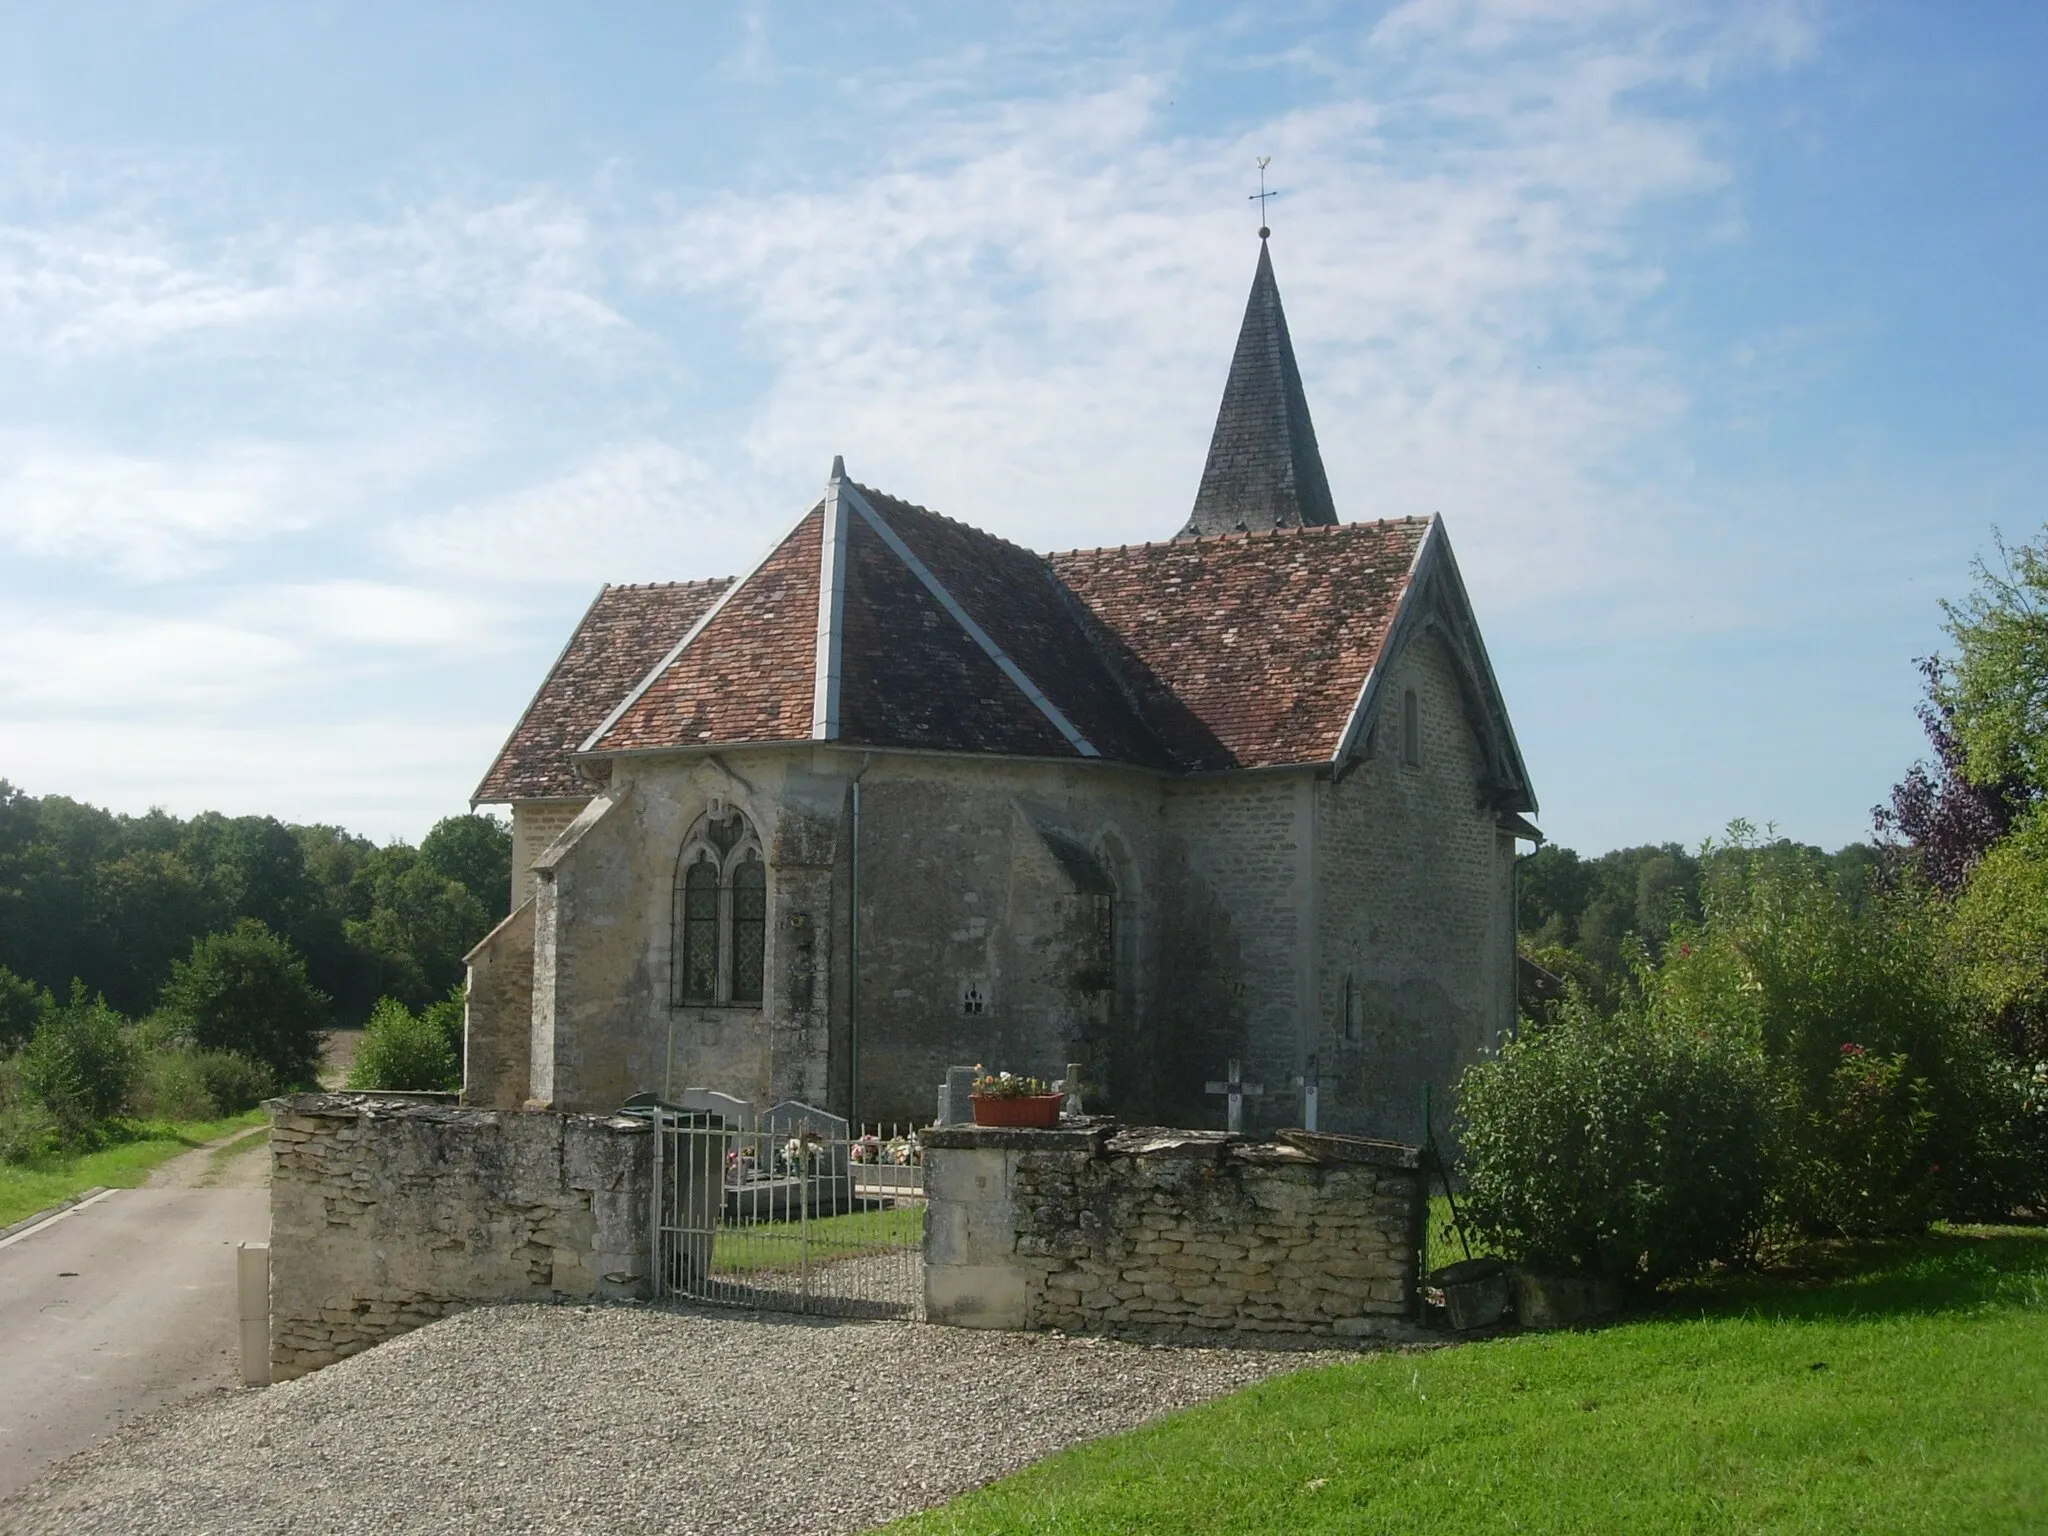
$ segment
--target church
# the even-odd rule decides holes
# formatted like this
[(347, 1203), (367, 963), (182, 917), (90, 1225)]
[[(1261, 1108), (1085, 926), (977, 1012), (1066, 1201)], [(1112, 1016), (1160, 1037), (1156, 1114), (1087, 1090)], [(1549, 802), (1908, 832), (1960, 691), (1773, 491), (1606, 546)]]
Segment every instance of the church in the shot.
[(854, 480), (835, 457), (824, 491), (751, 569), (729, 579), (605, 587), (595, 598), (477, 790), (473, 803), (511, 808), (515, 910), (470, 956), (465, 1099), (481, 1105), (607, 1112), (635, 1093), (714, 1088), (759, 1103), (798, 1098), (861, 1122), (929, 1120), (936, 1087), (955, 1063), (1052, 1078), (1081, 1062), (1087, 1107), (1145, 1123), (1222, 1126), (1218, 1081), (1240, 1062), (1249, 1131), (1300, 1124), (1313, 1086), (1321, 1129), (1414, 1140), (1427, 1087), (1445, 1107), (1459, 1071), (1514, 1023), (1514, 862), (1536, 800), (1441, 517), (1343, 523), (1335, 510), (1262, 229), (1256, 271), (1191, 516), (1154, 543), (1041, 554)]

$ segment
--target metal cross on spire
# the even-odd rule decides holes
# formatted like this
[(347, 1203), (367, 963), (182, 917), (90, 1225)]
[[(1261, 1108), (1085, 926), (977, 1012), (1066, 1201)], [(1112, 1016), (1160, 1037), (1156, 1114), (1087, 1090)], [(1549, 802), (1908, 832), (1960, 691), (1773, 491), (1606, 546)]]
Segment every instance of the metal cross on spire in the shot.
[(1248, 195), (1248, 200), (1256, 201), (1260, 207), (1261, 225), (1258, 232), (1262, 240), (1268, 238), (1271, 232), (1266, 221), (1266, 204), (1270, 198), (1280, 195), (1277, 190), (1268, 191), (1265, 184), (1265, 172), (1271, 161), (1271, 156), (1260, 156), (1257, 160), (1260, 178), (1260, 191), (1256, 194)]

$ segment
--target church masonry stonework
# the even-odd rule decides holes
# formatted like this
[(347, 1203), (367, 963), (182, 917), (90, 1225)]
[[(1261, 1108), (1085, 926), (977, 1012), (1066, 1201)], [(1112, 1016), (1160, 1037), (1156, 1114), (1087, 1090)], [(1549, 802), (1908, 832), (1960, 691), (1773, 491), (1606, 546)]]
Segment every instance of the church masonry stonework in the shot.
[(607, 1113), (633, 1094), (710, 1087), (763, 1103), (796, 1098), (868, 1120), (929, 1118), (932, 1086), (963, 1061), (1050, 1077), (1081, 1061), (1089, 1103), (1134, 1122), (1221, 1126), (1224, 1104), (1205, 1088), (1234, 1058), (1265, 1092), (1246, 1107), (1252, 1130), (1301, 1123), (1301, 1080), (1317, 1081), (1322, 1129), (1413, 1141), (1426, 1086), (1444, 1104), (1459, 1070), (1513, 1022), (1513, 856), (1535, 804), (1441, 519), (1336, 523), (1264, 248), (1195, 516), (1179, 539), (1043, 557), (850, 481), (836, 463), (825, 494), (754, 570), (735, 580), (605, 589), (587, 614), (476, 796), (513, 810), (516, 910), (471, 956), (467, 1101)]

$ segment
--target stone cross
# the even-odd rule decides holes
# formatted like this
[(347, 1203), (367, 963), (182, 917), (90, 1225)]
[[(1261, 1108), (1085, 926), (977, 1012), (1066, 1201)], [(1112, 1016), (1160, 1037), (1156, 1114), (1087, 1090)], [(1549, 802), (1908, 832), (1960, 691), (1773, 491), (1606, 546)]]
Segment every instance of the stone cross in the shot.
[(1312, 1053), (1308, 1056), (1304, 1073), (1294, 1078), (1294, 1085), (1303, 1092), (1303, 1128), (1312, 1132), (1318, 1129), (1319, 1076), (1316, 1055)]
[(1205, 1085), (1206, 1094), (1227, 1096), (1227, 1128), (1230, 1133), (1241, 1133), (1243, 1129), (1243, 1098), (1262, 1096), (1264, 1090), (1262, 1085), (1243, 1082), (1240, 1061), (1234, 1058), (1230, 1061), (1227, 1081), (1208, 1081)]

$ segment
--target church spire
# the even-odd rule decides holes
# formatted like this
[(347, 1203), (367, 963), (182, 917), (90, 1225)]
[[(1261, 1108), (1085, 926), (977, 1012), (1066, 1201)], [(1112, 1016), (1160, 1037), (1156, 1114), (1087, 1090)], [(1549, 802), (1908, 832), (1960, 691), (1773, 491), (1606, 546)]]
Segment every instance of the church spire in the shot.
[(1179, 537), (1235, 531), (1334, 524), (1338, 521), (1316, 440), (1273, 271), (1267, 240), (1268, 230), (1263, 227), (1257, 267), (1192, 515)]

